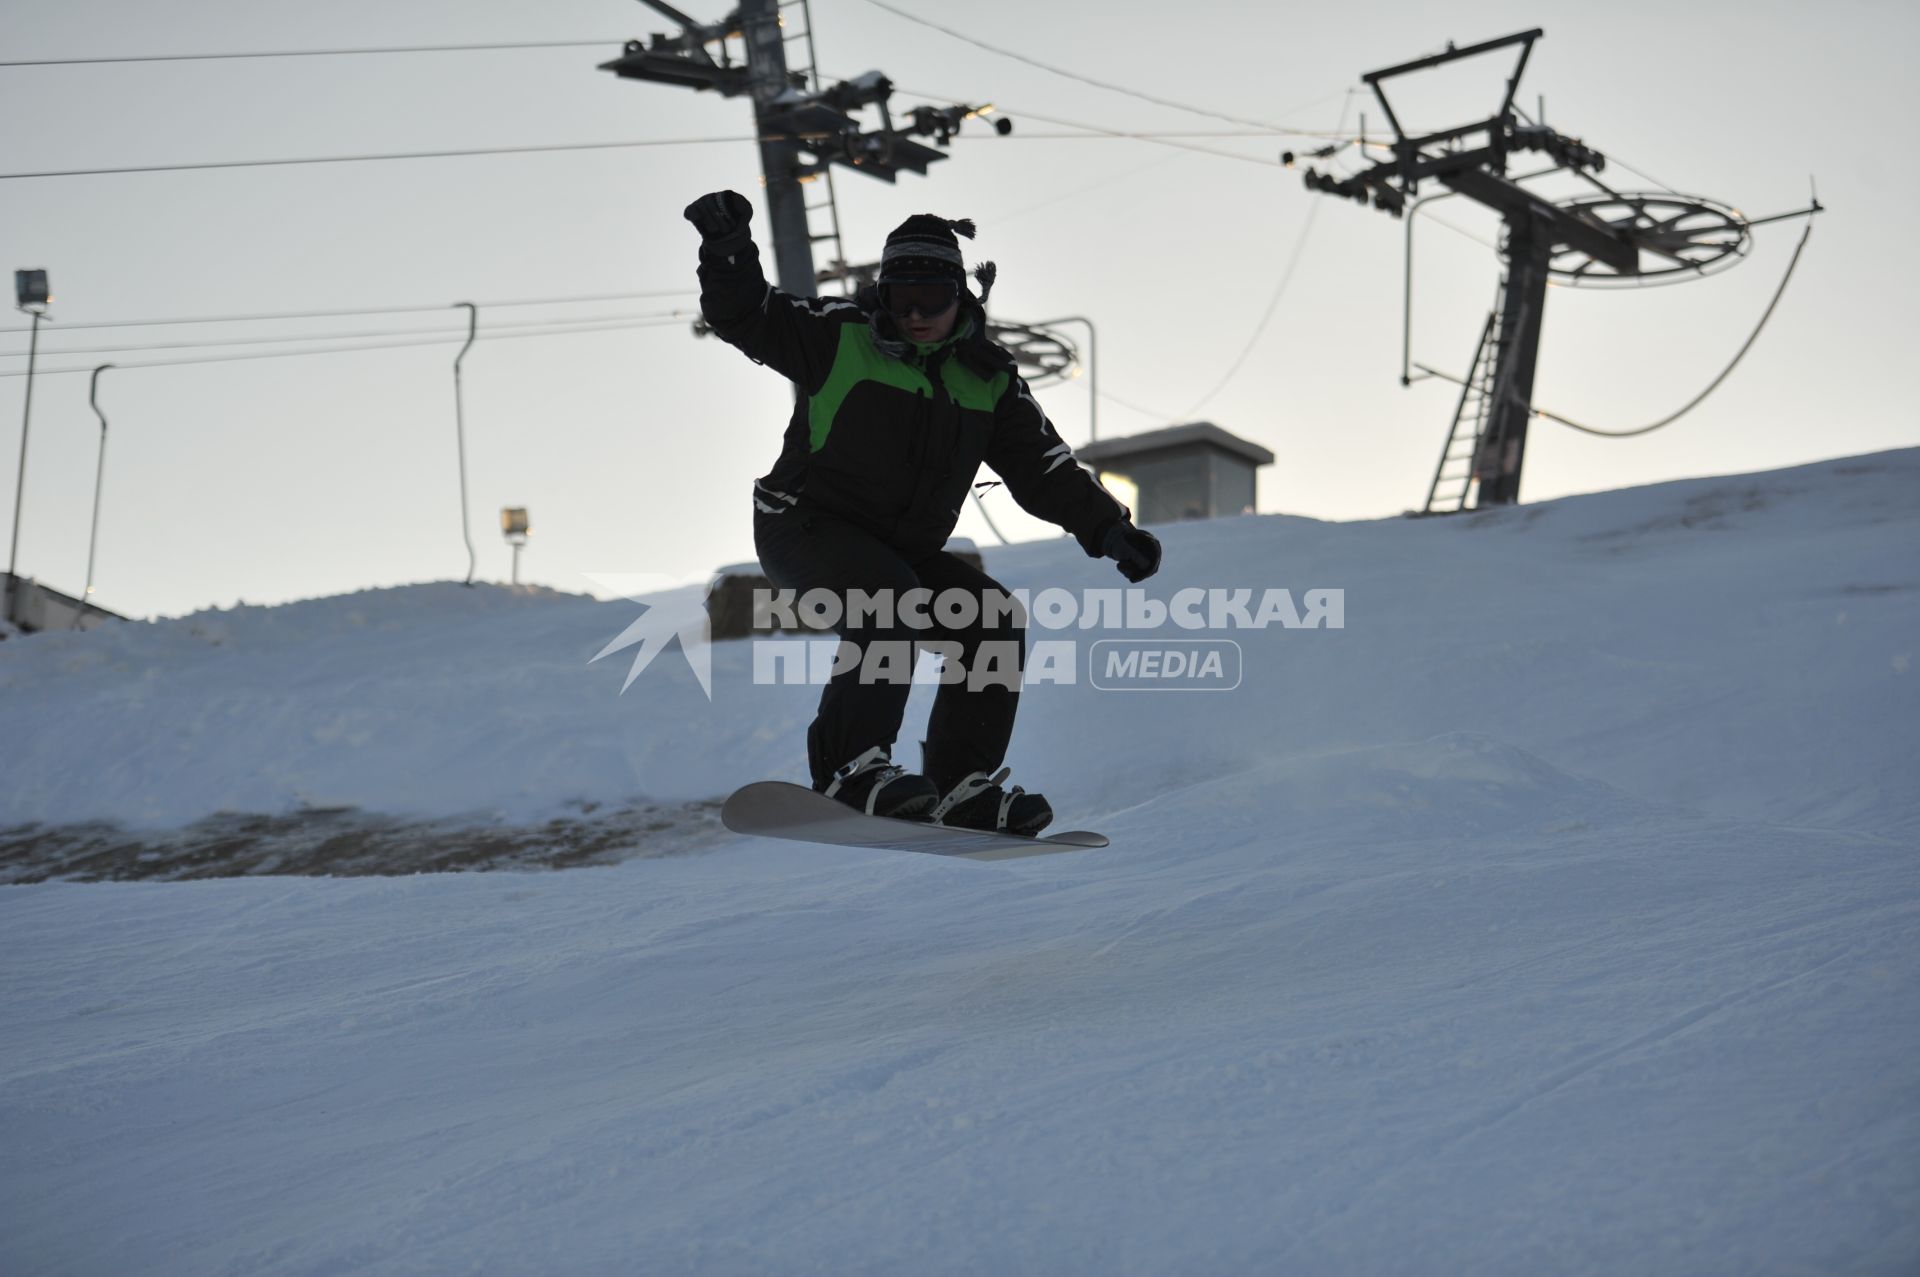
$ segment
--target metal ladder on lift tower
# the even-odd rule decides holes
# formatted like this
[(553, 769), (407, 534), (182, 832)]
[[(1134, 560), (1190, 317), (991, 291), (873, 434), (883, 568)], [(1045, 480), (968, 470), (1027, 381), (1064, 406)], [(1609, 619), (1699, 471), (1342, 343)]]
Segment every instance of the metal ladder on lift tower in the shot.
[(1497, 354), (1500, 338), (1500, 313), (1497, 308), (1489, 313), (1472, 365), (1462, 385), (1462, 392), (1429, 492), (1424, 513), (1458, 513), (1466, 510), (1475, 482), (1474, 465), (1494, 397), (1494, 380), (1498, 362)]
[[(857, 290), (858, 282), (850, 276), (842, 239), (831, 165), (822, 163), (818, 172), (802, 178), (803, 188), (824, 187), (825, 199), (805, 203), (810, 244), (829, 244), (830, 253), (826, 270), (816, 272), (816, 281), (827, 284), (839, 284), (843, 294), (849, 296)], [(806, 92), (819, 92), (823, 88), (817, 67), (817, 56), (813, 39), (809, 0), (787, 0), (779, 5), (783, 30), (782, 41), (789, 45), (803, 41), (804, 66), (789, 68), (793, 73), (804, 78)], [(793, 15), (797, 13), (800, 29), (794, 31)], [(803, 189), (803, 202), (808, 193)]]

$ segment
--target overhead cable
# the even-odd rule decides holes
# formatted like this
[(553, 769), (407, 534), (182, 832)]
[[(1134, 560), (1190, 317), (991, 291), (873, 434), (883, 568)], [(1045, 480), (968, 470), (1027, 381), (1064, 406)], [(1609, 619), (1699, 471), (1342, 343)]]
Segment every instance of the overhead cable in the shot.
[[(348, 353), (431, 345), (451, 345), (461, 340), (456, 335), (413, 341), (397, 341), (348, 346), (326, 347), (308, 350), (256, 352), (245, 354), (120, 363), (112, 365), (117, 369), (166, 367), (323, 354)], [(500, 340), (528, 337), (567, 335), (684, 325), (684, 320), (664, 319), (571, 329), (558, 328), (520, 332), (500, 332), (479, 336), (477, 340)], [(89, 366), (38, 370), (36, 376), (43, 376), (92, 371)], [(0, 372), (0, 378), (26, 376), (23, 371)]]
[(376, 161), (463, 157), (490, 155), (698, 145), (726, 142), (753, 142), (759, 140), (751, 136), (689, 138), (482, 148), (396, 153), (375, 153), (334, 156), (130, 166), (88, 169), (0, 173), (0, 180), (10, 180), (283, 166), (311, 165)]
[[(68, 332), (86, 329), (252, 322), (410, 313), (448, 310), (450, 303), (441, 302), (427, 305), (398, 306), (217, 316), (176, 317), (157, 319), (59, 323), (59, 331)], [(484, 310), (512, 307), (667, 298), (693, 296), (696, 290), (681, 289), (609, 294), (579, 295), (566, 297), (483, 302), (477, 304)], [(0, 327), (0, 333), (27, 332), (30, 326)]]
[(583, 47), (599, 47), (625, 44), (624, 38), (606, 40), (497, 43), (439, 46), (421, 46), (191, 54), (137, 55), (107, 57), (0, 61), (0, 68), (9, 68), (197, 61), (454, 52)]
[(1677, 411), (1646, 426), (1622, 430), (1604, 429), (1587, 426), (1546, 410), (1535, 410), (1535, 414), (1585, 434), (1603, 437), (1624, 438), (1647, 434), (1671, 424), (1695, 408), (1717, 389), (1735, 369), (1752, 347), (1774, 312), (1785, 291), (1811, 233), (1813, 223), (1810, 215), (1780, 283), (1755, 328), (1730, 362), (1706, 388)]
[[(1731, 360), (1704, 390), (1676, 411), (1648, 425), (1620, 430), (1591, 427), (1545, 409), (1529, 408), (1530, 415), (1545, 418), (1585, 434), (1609, 438), (1627, 438), (1648, 434), (1673, 423), (1691, 411), (1719, 388), (1751, 349), (1774, 312), (1793, 274), (1812, 228), (1810, 217), (1780, 283), (1755, 328)], [(1461, 378), (1416, 362), (1413, 366), (1432, 376), (1465, 387), (1466, 383)]]
[(1270, 122), (1232, 115), (1162, 97), (1116, 83), (1101, 80), (1041, 61), (1012, 49), (992, 44), (917, 15), (881, 0), (865, 0), (869, 4), (902, 18), (1000, 56), (1012, 59), (1059, 76), (1158, 105), (1229, 122), (1264, 128), (1274, 127)]
[[(332, 156), (201, 162), (1, 173), (0, 180), (15, 180), (311, 165), (615, 149), (792, 141), (819, 142), (834, 136), (826, 133), (723, 136), (495, 147), (396, 153), (368, 153)], [(1037, 116), (1031, 117), (1111, 138), (1154, 141), (1246, 161), (1252, 157), (1190, 145), (1173, 139), (1190, 137), (1207, 138), (1263, 137), (1292, 132), (1275, 128), (1230, 133), (1212, 132), (1179, 132), (1157, 133), (1114, 130)], [(1059, 134), (1026, 135), (1022, 140), (1082, 140), (1083, 135)], [(1270, 166), (1272, 161), (1254, 160)]]
[[(272, 336), (236, 338), (212, 338), (192, 341), (143, 343), (123, 346), (47, 348), (39, 353), (49, 357), (82, 354), (98, 354), (181, 349), (199, 349), (236, 346), (281, 344), (320, 341), (352, 340), (380, 337), (467, 333), (467, 326), (463, 324), (456, 328), (430, 329), (423, 328), (371, 330), (314, 334), (284, 334)], [(504, 329), (534, 329), (564, 327), (570, 325), (650, 319), (693, 319), (694, 310), (623, 315), (581, 316), (516, 322), (497, 326)], [(25, 358), (27, 351), (0, 352), (0, 358)]]
[[(1325, 201), (1314, 201), (1309, 209), (1286, 265), (1269, 299), (1263, 314), (1237, 357), (1219, 380), (1182, 414), (1181, 420), (1192, 421), (1196, 413), (1216, 396), (1236, 376), (1260, 341), (1279, 304), (1294, 278), (1315, 224), (1316, 216)], [(1344, 126), (1347, 112), (1351, 105), (1350, 97), (1343, 107), (1336, 131)]]

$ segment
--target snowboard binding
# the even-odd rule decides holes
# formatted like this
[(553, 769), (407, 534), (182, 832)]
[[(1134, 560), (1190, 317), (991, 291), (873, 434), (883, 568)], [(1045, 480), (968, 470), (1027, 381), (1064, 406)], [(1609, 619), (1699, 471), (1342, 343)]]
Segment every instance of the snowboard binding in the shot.
[(840, 768), (823, 791), (824, 795), (870, 815), (912, 820), (926, 820), (941, 794), (933, 782), (892, 762), (886, 746), (874, 746)]
[(932, 806), (928, 819), (948, 827), (1012, 833), (1032, 837), (1052, 821), (1053, 811), (1043, 796), (1029, 793), (1019, 786), (1003, 789), (1002, 784), (1010, 774), (1010, 768), (1003, 767), (993, 775), (980, 771), (967, 774)]

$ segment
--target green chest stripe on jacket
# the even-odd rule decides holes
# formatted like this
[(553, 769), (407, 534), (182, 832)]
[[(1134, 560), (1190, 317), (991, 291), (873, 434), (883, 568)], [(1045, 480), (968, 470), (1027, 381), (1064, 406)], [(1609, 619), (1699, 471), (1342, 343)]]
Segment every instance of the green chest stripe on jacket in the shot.
[[(834, 421), (852, 388), (864, 381), (878, 382), (923, 397), (932, 397), (932, 383), (920, 366), (890, 357), (875, 348), (870, 328), (850, 323), (839, 328), (839, 342), (833, 366), (821, 389), (808, 399), (810, 451), (817, 452), (824, 446)], [(1009, 375), (1003, 372), (985, 380), (951, 356), (942, 363), (939, 371), (947, 396), (962, 409), (991, 413), (1009, 385)]]

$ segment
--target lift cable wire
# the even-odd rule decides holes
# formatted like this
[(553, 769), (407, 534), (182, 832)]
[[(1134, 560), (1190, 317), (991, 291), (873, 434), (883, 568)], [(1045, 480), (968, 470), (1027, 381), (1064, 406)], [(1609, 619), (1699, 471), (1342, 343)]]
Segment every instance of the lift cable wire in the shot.
[[(1182, 136), (1178, 134), (1132, 134), (1107, 129), (1102, 126), (1042, 115), (1012, 107), (1002, 107), (1011, 115), (1083, 130), (1105, 137), (1148, 141), (1183, 151), (1238, 160), (1268, 168), (1284, 167), (1271, 160), (1182, 143), (1166, 139)], [(1458, 235), (1497, 251), (1498, 245), (1491, 240), (1429, 213), (1429, 220)], [(1358, 139), (1337, 134), (1289, 129), (1276, 131), (1293, 135), (1333, 141)], [(939, 100), (953, 100), (950, 96), (925, 90), (904, 89), (901, 91)], [(1041, 204), (1021, 209), (1008, 216), (1020, 216), (1056, 201), (1050, 200)], [(1348, 89), (1342, 92), (1350, 99), (1357, 90)], [(1240, 136), (1256, 136), (1250, 133)]]
[[(1199, 145), (1172, 137), (1146, 133), (1133, 133), (1023, 111), (1016, 113), (1023, 119), (1033, 119), (1065, 127), (1087, 130), (1083, 135), (1058, 135), (1060, 139), (1104, 140), (1109, 139), (1146, 141), (1156, 145), (1254, 164), (1267, 168), (1280, 168), (1278, 161)], [(977, 141), (985, 139), (971, 138), (964, 135), (956, 135), (958, 140)], [(1009, 136), (1031, 138), (1036, 135), (1018, 133)], [(994, 138), (998, 142), (1007, 139)], [(923, 96), (939, 97), (931, 94)]]
[[(325, 333), (293, 334), (259, 337), (232, 338), (95, 347), (72, 347), (41, 350), (40, 355), (51, 357), (84, 354), (95, 354), (279, 344), (319, 341), (353, 340), (380, 337), (467, 333), (467, 325), (451, 328), (414, 328)], [(688, 310), (597, 316), (581, 316), (517, 322), (497, 325), (498, 329), (540, 329), (582, 324), (654, 319), (665, 320), (677, 319), (692, 320), (698, 312)], [(26, 358), (29, 351), (0, 351), (0, 358)]]
[(1622, 160), (1610, 150), (1607, 154), (1609, 164), (1623, 169), (1662, 190), (1670, 194), (1680, 194), (1677, 190), (1654, 177), (1636, 168)]
[[(629, 43), (624, 36), (599, 40), (512, 42), (435, 46), (407, 46), (192, 54), (138, 55), (92, 58), (0, 60), (0, 68), (10, 68), (311, 57), (602, 47)], [(1268, 122), (1234, 116), (1170, 100), (1052, 66), (946, 28), (876, 0), (868, 1), (901, 17), (1003, 56), (1011, 57), (1058, 75), (1156, 104), (1266, 130), (1291, 133)], [(1299, 109), (1309, 110), (1334, 96), (1330, 95)]]
[[(1809, 214), (1808, 222), (1788, 264), (1785, 274), (1755, 328), (1730, 362), (1707, 387), (1677, 411), (1648, 425), (1624, 430), (1603, 429), (1585, 425), (1544, 409), (1532, 408), (1531, 415), (1547, 419), (1582, 433), (1605, 438), (1628, 438), (1647, 434), (1671, 424), (1690, 412), (1719, 388), (1751, 349), (1773, 314), (1796, 268), (1812, 230), (1812, 218)], [(1441, 379), (1462, 385), (1461, 379), (1420, 364), (1416, 364), (1421, 370)]]
[[(1103, 140), (1107, 139), (1130, 140), (1195, 139), (1260, 139), (1300, 135), (1298, 130), (1265, 127), (1257, 129), (1224, 130), (1142, 131), (1124, 131), (1101, 129), (1092, 133), (1038, 133), (1023, 131), (991, 139), (995, 142), (1030, 140)], [(978, 136), (965, 136), (968, 141), (989, 140)], [(1094, 126), (1075, 125), (1071, 127), (1090, 129)], [(767, 138), (776, 142), (781, 138)]]
[[(1045, 114), (995, 100), (993, 107), (996, 114), (1083, 130), (1109, 137), (1159, 141), (1188, 135), (1163, 131), (1131, 132)], [(1231, 122), (1246, 124), (1246, 132), (1218, 136), (1279, 136), (1331, 141), (1357, 141), (1357, 136), (1335, 138), (1325, 132), (1265, 122), (1235, 120)], [(955, 95), (896, 84), (896, 92), (955, 104), (964, 101)], [(1356, 90), (1342, 89), (1326, 95), (1299, 110), (1309, 110), (1342, 96), (1349, 96)], [(1237, 159), (1250, 159), (1273, 167), (1278, 162), (1225, 152), (1207, 151), (1203, 148), (1190, 148)], [(982, 140), (961, 132), (956, 138), (967, 140)], [(1008, 137), (1022, 136), (1016, 132)], [(828, 77), (842, 80), (848, 77)], [(1162, 144), (1177, 144), (1169, 140)]]
[(1260, 341), (1294, 277), (1313, 229), (1317, 213), (1326, 201), (1315, 201), (1310, 207), (1287, 263), (1256, 326), (1237, 357), (1217, 382), (1181, 414), (1177, 421), (1193, 421), (1198, 411), (1215, 398), (1236, 376)]
[[(448, 302), (429, 305), (401, 306), (222, 316), (181, 317), (146, 320), (101, 321), (86, 323), (60, 323), (58, 331), (65, 332), (88, 329), (270, 321), (443, 311), (449, 308)], [(477, 303), (482, 310), (512, 307), (687, 297), (696, 296), (696, 290), (680, 289)], [(30, 326), (0, 327), (0, 333), (29, 332)]]
[[(1196, 413), (1223, 390), (1239, 372), (1260, 341), (1296, 274), (1312, 232), (1318, 212), (1326, 202), (1317, 200), (1312, 203), (1285, 267), (1269, 299), (1265, 310), (1238, 356), (1220, 379), (1185, 411), (1178, 420), (1193, 421)], [(1343, 106), (1336, 131), (1343, 128), (1351, 101)]]
[[(1131, 132), (1038, 113), (996, 102), (995, 111), (1025, 120), (1034, 120), (1063, 127), (1083, 130), (1088, 134), (1105, 138), (1147, 141), (1157, 145), (1255, 164), (1268, 168), (1281, 167), (1277, 161), (1198, 145), (1153, 133)], [(897, 85), (897, 90), (914, 96), (949, 102), (961, 101), (952, 95)], [(1261, 126), (1274, 135), (1322, 137), (1320, 134), (1305, 134), (1298, 130)], [(985, 140), (962, 133), (954, 135), (957, 140)]]
[(1159, 153), (1142, 163), (1038, 202), (1025, 205), (1012, 211), (988, 215), (980, 218), (981, 224), (1000, 227), (1011, 221), (1124, 181), (1137, 178), (1149, 171), (1160, 168), (1183, 158), (1179, 153)]
[(1622, 438), (1647, 434), (1674, 422), (1700, 404), (1720, 386), (1734, 370), (1752, 347), (1774, 312), (1792, 276), (1811, 233), (1813, 223), (1811, 213), (1781, 281), (1755, 328), (1730, 362), (1702, 392), (1676, 412), (1649, 425), (1625, 430), (1602, 429), (1584, 425), (1552, 412), (1536, 410), (1536, 414), (1580, 432), (1601, 437)]
[[(1157, 96), (1122, 85), (1097, 79), (1044, 62), (1010, 49), (994, 45), (939, 24), (880, 0), (865, 0), (868, 4), (911, 22), (933, 29), (953, 38), (1003, 57), (1009, 58), (1065, 78), (1158, 105), (1229, 122), (1263, 128), (1275, 128), (1270, 121), (1253, 120)], [(1301, 109), (1311, 109), (1335, 95), (1330, 95)]]
[(250, 59), (426, 53), (617, 46), (625, 44), (624, 37), (606, 40), (497, 43), (443, 46), (424, 46), (190, 54), (120, 56), (112, 57), (0, 61), (0, 68), (7, 68)]
[[(380, 350), (419, 346), (457, 344), (462, 336), (447, 336), (416, 340), (394, 341), (360, 345), (325, 347), (308, 350), (276, 351), (113, 364), (116, 369), (151, 368), (325, 354)], [(570, 329), (562, 328), (480, 334), (476, 340), (496, 340), (682, 326), (685, 321), (676, 319), (657, 319)], [(39, 370), (37, 376), (90, 372), (92, 367), (71, 367)], [(0, 378), (26, 376), (25, 370), (0, 372)]]
[(0, 180), (48, 178), (327, 164), (372, 161), (465, 157), (488, 155), (536, 153), (753, 142), (759, 139), (749, 136), (738, 136), (666, 139), (461, 149), (455, 150), (292, 158), (115, 167), (91, 169), (0, 173)]
[(1161, 423), (1169, 420), (1169, 415), (1164, 412), (1130, 402), (1103, 389), (1099, 393), (1100, 398), (1128, 410)]
[[(720, 136), (454, 149), (450, 150), (186, 163), (0, 173), (0, 180), (15, 180), (312, 165), (380, 161), (452, 158), (513, 154), (531, 154), (597, 150), (794, 141), (817, 142), (833, 135), (823, 133)], [(1169, 140), (1185, 137), (1220, 138), (1273, 136), (1292, 131), (1273, 129), (1227, 133), (1212, 132), (1156, 133), (1111, 130), (1065, 121), (1045, 121), (1082, 129), (1105, 138), (1154, 141), (1217, 155), (1270, 165), (1274, 162)], [(1095, 140), (1080, 134), (1020, 134), (1021, 140)]]

